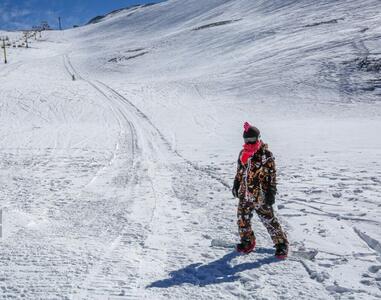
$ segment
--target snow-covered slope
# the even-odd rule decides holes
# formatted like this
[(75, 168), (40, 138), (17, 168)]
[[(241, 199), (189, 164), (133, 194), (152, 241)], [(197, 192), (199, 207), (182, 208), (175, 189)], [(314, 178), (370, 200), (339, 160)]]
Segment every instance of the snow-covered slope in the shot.
[[(27, 49), (9, 49), (9, 64), (0, 68), (0, 144), (1, 150), (0, 195), (3, 218), (0, 267), (0, 285), (2, 296), (50, 299), (344, 299), (376, 299), (381, 297), (380, 285), (381, 197), (380, 183), (381, 147), (381, 114), (380, 37), (381, 5), (379, 1), (331, 1), (173, 0), (150, 6), (116, 12), (98, 23), (66, 31), (45, 33)], [(211, 247), (212, 240), (237, 241), (235, 214), (237, 203), (230, 194), (236, 159), (242, 143), (242, 123), (248, 120), (261, 129), (262, 135), (277, 159), (279, 190), (276, 206), (277, 212), (288, 233), (294, 255), (282, 262), (274, 260), (271, 242), (260, 222), (253, 217), (259, 246), (257, 253), (239, 257), (229, 248)], [(306, 251), (318, 251), (314, 260), (300, 256)]]

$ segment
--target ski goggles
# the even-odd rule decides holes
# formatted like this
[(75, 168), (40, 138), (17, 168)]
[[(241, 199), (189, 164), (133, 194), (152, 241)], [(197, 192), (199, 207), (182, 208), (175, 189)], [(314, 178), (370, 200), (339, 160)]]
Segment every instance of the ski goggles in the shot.
[(259, 140), (259, 136), (258, 138), (256, 137), (246, 137), (248, 138), (244, 138), (244, 142), (247, 144), (251, 144), (257, 142)]

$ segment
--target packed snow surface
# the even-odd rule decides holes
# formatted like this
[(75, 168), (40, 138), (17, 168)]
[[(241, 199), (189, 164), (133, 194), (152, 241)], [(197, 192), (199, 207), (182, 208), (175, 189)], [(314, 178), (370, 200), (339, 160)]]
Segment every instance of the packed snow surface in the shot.
[[(0, 240), (0, 297), (33, 299), (381, 299), (381, 51), (381, 2), (376, 0), (317, 1), (265, 0), (172, 0), (147, 7), (137, 7), (113, 13), (96, 24), (59, 32), (43, 32), (41, 37), (30, 40), (30, 48), (7, 48), (9, 63), (0, 67), (0, 197), (2, 212), (2, 236)], [(242, 124), (247, 120), (261, 129), (262, 137), (276, 157), (278, 172), (278, 194), (275, 209), (290, 238), (292, 254), (285, 262), (274, 259), (270, 238), (255, 216), (253, 220), (259, 250), (241, 257), (229, 246), (237, 241), (236, 216), (237, 199), (233, 199), (230, 190), (242, 141)], [(21, 39), (21, 33), (0, 33), (12, 39)]]

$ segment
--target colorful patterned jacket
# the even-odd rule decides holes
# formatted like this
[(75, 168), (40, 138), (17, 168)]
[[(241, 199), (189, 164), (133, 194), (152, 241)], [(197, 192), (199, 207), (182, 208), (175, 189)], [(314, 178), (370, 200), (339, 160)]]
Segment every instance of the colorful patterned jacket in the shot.
[(252, 156), (248, 160), (246, 164), (241, 163), (241, 159), (242, 151), (240, 152), (238, 160), (237, 172), (235, 178), (235, 180), (239, 182), (240, 186), (238, 192), (238, 197), (247, 199), (248, 201), (259, 202), (264, 201), (264, 196), (267, 192), (276, 193), (276, 170), (274, 157), (268, 149), (267, 144), (262, 144), (259, 150)]

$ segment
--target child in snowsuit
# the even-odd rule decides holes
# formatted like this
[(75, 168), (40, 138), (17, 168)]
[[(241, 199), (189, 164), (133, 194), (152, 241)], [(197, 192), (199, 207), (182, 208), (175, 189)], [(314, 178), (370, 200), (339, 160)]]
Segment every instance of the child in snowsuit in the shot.
[(287, 237), (274, 214), (272, 206), (275, 201), (275, 196), (277, 191), (276, 184), (276, 172), (274, 158), (267, 145), (260, 140), (260, 131), (255, 127), (246, 122), (244, 126), (243, 138), (245, 143), (239, 155), (237, 171), (232, 191), (234, 197), (239, 198), (238, 213), (237, 212), (239, 234), (242, 242), (236, 245), (237, 251), (244, 253), (249, 253), (255, 248), (256, 240), (254, 233), (251, 227), (251, 220), (254, 210), (266, 228), (272, 239), (276, 249), (275, 256), (279, 258), (285, 258), (288, 253), (288, 242)]

